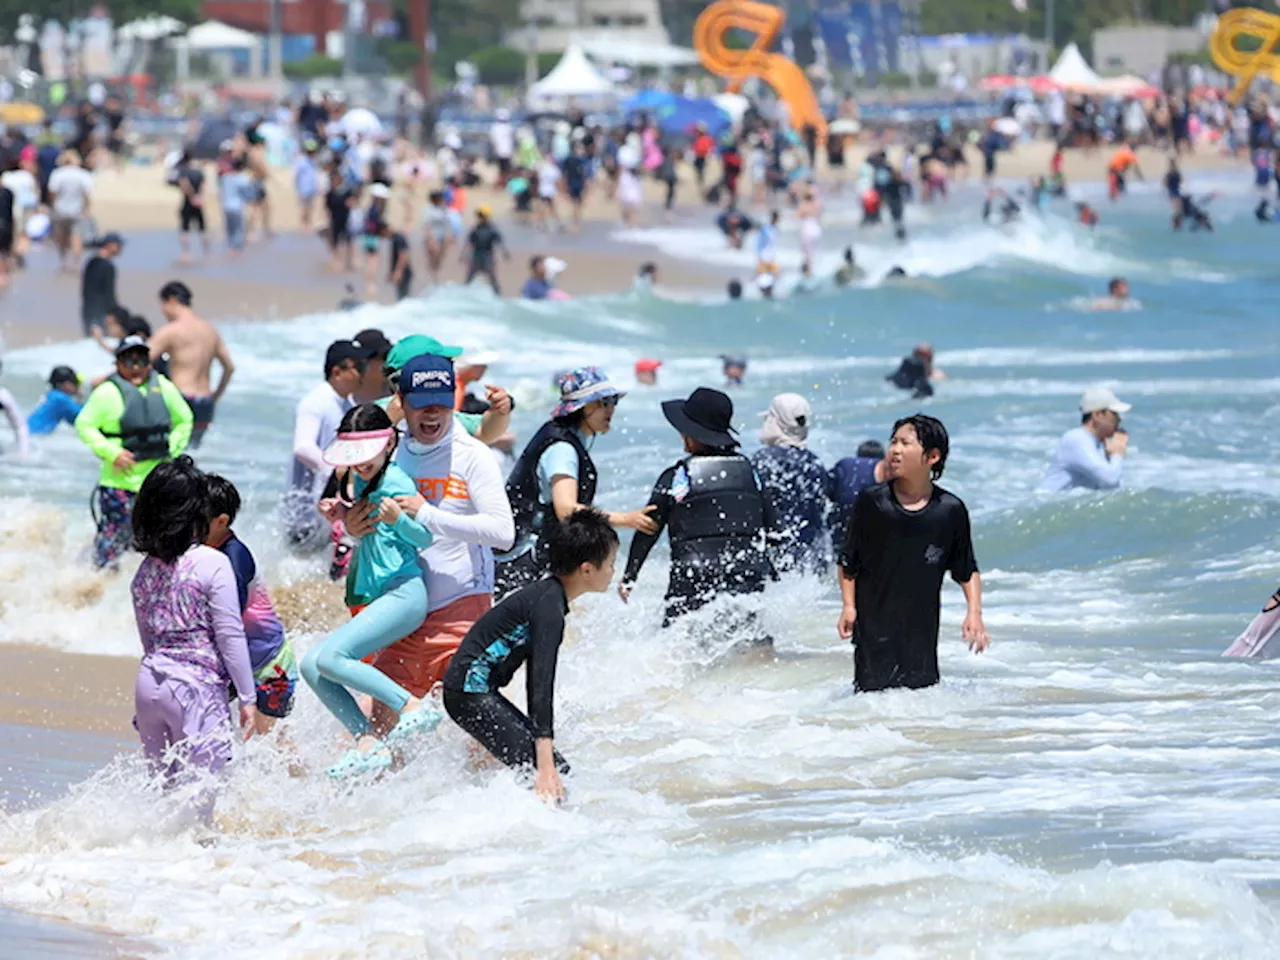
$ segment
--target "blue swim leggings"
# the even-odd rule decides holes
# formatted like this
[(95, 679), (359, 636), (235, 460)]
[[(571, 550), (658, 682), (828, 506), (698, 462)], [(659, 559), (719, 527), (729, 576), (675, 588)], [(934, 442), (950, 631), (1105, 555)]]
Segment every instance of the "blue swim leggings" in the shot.
[(357, 738), (368, 731), (369, 722), (348, 690), (365, 693), (400, 713), (410, 698), (410, 693), (363, 659), (412, 633), (420, 627), (427, 615), (427, 593), (424, 579), (414, 576), (395, 585), (305, 655), (301, 665), (302, 676), (331, 713)]

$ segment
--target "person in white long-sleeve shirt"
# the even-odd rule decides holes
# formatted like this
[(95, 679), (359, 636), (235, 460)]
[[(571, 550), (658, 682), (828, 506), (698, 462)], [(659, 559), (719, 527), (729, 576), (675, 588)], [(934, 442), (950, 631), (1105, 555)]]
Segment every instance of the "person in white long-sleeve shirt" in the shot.
[(353, 340), (338, 340), (329, 345), (325, 360), (325, 382), (317, 386), (297, 404), (291, 465), (284, 506), (289, 543), (301, 547), (317, 544), (319, 534), (328, 526), (316, 510), (333, 470), (324, 463), (323, 451), (334, 441), (342, 418), (353, 405), (352, 396), (358, 387), (369, 360), (373, 355), (373, 349)]
[(1107, 387), (1098, 386), (1087, 389), (1080, 402), (1082, 425), (1066, 432), (1061, 438), (1053, 460), (1041, 485), (1041, 489), (1056, 492), (1077, 488), (1104, 490), (1120, 488), (1122, 478), (1124, 457), (1127, 451), (1128, 434), (1119, 428), (1121, 415), (1131, 410), (1131, 405), (1122, 401)]
[[(414, 480), (418, 494), (396, 498), (402, 510), (435, 535), (432, 545), (421, 552), (428, 592), (428, 616), (420, 629), (377, 654), (373, 664), (416, 696), (425, 696), (442, 680), (449, 663), (471, 626), (491, 608), (494, 585), (493, 550), (509, 551), (515, 539), (514, 521), (499, 463), (490, 448), (457, 426), (453, 414), (455, 384), (452, 360), (441, 356), (423, 355), (410, 359), (399, 372), (398, 394), (409, 434), (397, 450), (396, 463)], [(347, 530), (360, 537), (373, 528), (372, 509), (358, 506), (348, 513)], [(373, 718), (375, 727), (394, 725), (395, 715), (375, 702)]]

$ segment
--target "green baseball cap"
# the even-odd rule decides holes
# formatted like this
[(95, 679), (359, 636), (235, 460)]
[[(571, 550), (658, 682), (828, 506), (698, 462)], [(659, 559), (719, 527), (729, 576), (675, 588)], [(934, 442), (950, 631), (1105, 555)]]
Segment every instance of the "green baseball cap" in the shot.
[(409, 360), (417, 356), (432, 355), (453, 359), (460, 355), (463, 351), (462, 347), (444, 345), (436, 339), (427, 335), (414, 334), (401, 339), (391, 348), (384, 362), (384, 371), (401, 370)]

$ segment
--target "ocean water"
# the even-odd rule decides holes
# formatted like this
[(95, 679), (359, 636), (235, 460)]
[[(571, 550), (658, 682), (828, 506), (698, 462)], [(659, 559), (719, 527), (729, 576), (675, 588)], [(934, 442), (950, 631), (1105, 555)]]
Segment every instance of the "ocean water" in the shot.
[[(730, 349), (750, 356), (747, 384), (733, 394), (748, 449), (772, 394), (792, 390), (811, 398), (818, 420), (811, 444), (829, 463), (919, 407), (945, 420), (953, 438), (944, 484), (970, 504), (993, 647), (979, 658), (959, 641), (962, 598), (953, 584), (943, 590), (940, 687), (853, 697), (849, 646), (834, 634), (839, 603), (833, 582), (789, 578), (764, 595), (761, 614), (778, 641), (774, 657), (744, 657), (700, 643), (695, 631), (659, 631), (665, 562), (655, 554), (629, 607), (610, 594), (583, 600), (560, 661), (557, 740), (574, 767), (567, 810), (544, 808), (509, 773), (471, 770), (464, 736), (446, 724), (405, 770), (378, 783), (339, 787), (318, 776), (292, 778), (273, 744), (250, 743), (220, 797), (217, 843), (202, 846), (148, 781), (137, 756), (123, 755), (64, 797), (0, 816), (0, 905), (113, 929), (181, 957), (880, 957), (1276, 956), (1280, 894), (1279, 677), (1275, 667), (1219, 657), (1279, 581), (1280, 473), (1270, 429), (1280, 415), (1279, 277), (1274, 229), (1253, 222), (1249, 194), (1224, 182), (1215, 235), (1169, 235), (1164, 201), (1140, 188), (1091, 235), (1058, 216), (1005, 229), (981, 227), (971, 193), (938, 210), (911, 210), (912, 243), (900, 249), (883, 235), (858, 240), (872, 279), (865, 287), (765, 303), (621, 296), (533, 306), (450, 289), (420, 303), (226, 329), (239, 371), (199, 460), (239, 482), (249, 503), (239, 527), (277, 588), (305, 591), (317, 564), (282, 554), (272, 509), (285, 477), (293, 403), (319, 377), (323, 345), (369, 324), (502, 351), (491, 379), (516, 387), (522, 436), (546, 414), (553, 371), (597, 362), (623, 381), (638, 355), (664, 358), (661, 387), (633, 389), (596, 451), (605, 507), (637, 507), (680, 447), (657, 402), (721, 380), (717, 355)], [(126, 581), (100, 581), (78, 565), (91, 531), (87, 503), (96, 467), (68, 432), (38, 443), (32, 462), (0, 470), (0, 642), (136, 656)], [(1092, 383), (1107, 383), (1134, 405), (1124, 491), (1049, 497), (1035, 490), (1059, 434), (1078, 423), (1076, 399)], [(4, 382), (29, 401), (53, 363), (105, 370), (107, 359), (87, 343), (10, 352)], [(882, 379), (918, 340), (932, 340), (949, 378), (925, 404), (911, 403)], [(320, 768), (336, 753), (336, 727), (304, 692), (289, 734), (301, 763)], [(689, 259), (742, 268), (750, 258), (722, 252), (707, 230), (681, 226), (626, 235)], [(1123, 272), (1143, 308), (1092, 314), (1082, 304)], [(836, 209), (828, 235), (833, 263), (853, 216)], [(876, 283), (894, 262), (923, 277), (903, 285)]]

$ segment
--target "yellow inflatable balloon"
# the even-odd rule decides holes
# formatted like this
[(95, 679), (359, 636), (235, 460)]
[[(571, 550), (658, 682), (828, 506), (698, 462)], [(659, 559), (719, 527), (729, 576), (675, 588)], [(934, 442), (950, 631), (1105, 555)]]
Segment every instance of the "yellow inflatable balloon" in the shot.
[[(748, 77), (758, 76), (770, 85), (789, 108), (792, 126), (798, 130), (808, 125), (815, 127), (821, 139), (826, 137), (826, 121), (809, 80), (795, 62), (781, 54), (769, 52), (785, 21), (785, 13), (778, 7), (753, 0), (718, 0), (706, 8), (695, 23), (693, 41), (703, 65), (708, 71), (727, 78), (729, 92), (737, 92)], [(757, 35), (748, 50), (736, 49), (726, 45), (725, 36), (733, 29), (747, 30)]]
[[(1217, 66), (1226, 73), (1238, 79), (1230, 99), (1235, 104), (1246, 93), (1254, 78), (1260, 74), (1269, 75), (1275, 82), (1280, 82), (1280, 57), (1274, 49), (1280, 40), (1280, 16), (1253, 8), (1236, 8), (1221, 15), (1209, 45), (1210, 54)], [(1246, 51), (1239, 48), (1238, 42), (1245, 37), (1256, 38), (1260, 44), (1256, 49)]]

